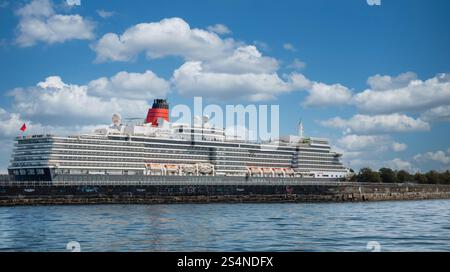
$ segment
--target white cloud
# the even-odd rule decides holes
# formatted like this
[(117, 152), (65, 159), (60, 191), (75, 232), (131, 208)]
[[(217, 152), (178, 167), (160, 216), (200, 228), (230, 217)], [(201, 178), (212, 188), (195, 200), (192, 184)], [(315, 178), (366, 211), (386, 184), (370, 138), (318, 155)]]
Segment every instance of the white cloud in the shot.
[(433, 122), (434, 121), (450, 121), (450, 105), (446, 105), (444, 106), (440, 106), (426, 111), (421, 114), (421, 118), (427, 121)]
[(350, 90), (344, 86), (337, 84), (329, 85), (322, 83), (318, 82), (314, 82), (311, 88), (308, 89), (309, 94), (303, 103), (304, 106), (335, 106), (345, 104), (349, 102), (351, 98), (352, 94)]
[(270, 51), (270, 46), (265, 42), (257, 40), (256, 40), (252, 43), (256, 46), (263, 51)]
[(396, 142), (390, 135), (355, 135), (346, 135), (340, 138), (336, 141), (337, 145), (333, 147), (333, 149), (343, 154), (343, 160), (344, 164), (355, 169), (358, 169), (364, 167), (371, 167), (375, 169), (385, 166), (386, 159), (386, 155), (395, 152), (399, 152), (403, 151), (407, 148), (407, 144)]
[(55, 14), (52, 4), (49, 0), (34, 0), (29, 3), (18, 10), (17, 10), (16, 14), (20, 17), (19, 24), (17, 28), (18, 34), (16, 41), (20, 46), (25, 47), (33, 46), (38, 42), (42, 42), (51, 44), (64, 42), (68, 40), (79, 39), (83, 40), (88, 39), (93, 39), (94, 37), (93, 30), (95, 25), (90, 21), (85, 19), (79, 15), (67, 15)]
[(232, 55), (214, 60), (204, 62), (203, 69), (207, 71), (222, 73), (236, 74), (251, 73), (273, 73), (277, 71), (279, 67), (277, 60), (273, 58), (262, 56), (255, 46), (249, 45), (251, 46), (243, 46), (239, 47), (234, 51)]
[(425, 110), (441, 106), (450, 104), (450, 74), (442, 74), (424, 81), (416, 79), (412, 74), (403, 74), (396, 78), (387, 77), (383, 79), (380, 78), (369, 80), (371, 85), (378, 89), (369, 89), (355, 95), (353, 101), (360, 111), (371, 113), (389, 113), (411, 111), (418, 111)]
[(67, 5), (72, 6), (80, 6), (81, 4), (81, 0), (66, 0)]
[(99, 16), (103, 18), (108, 18), (114, 16), (115, 12), (111, 11), (107, 11), (102, 9), (100, 10), (98, 10), (96, 11)]
[[(97, 128), (98, 128), (102, 125), (85, 125), (87, 126), (73, 125), (62, 126), (54, 125), (44, 125), (29, 120), (25, 118), (22, 118), (20, 114), (16, 113), (10, 113), (0, 107), (0, 140), (12, 140), (14, 137), (22, 135), (45, 134), (49, 133), (61, 135), (67, 135), (91, 132)], [(20, 129), (24, 123), (26, 126), (26, 131), (22, 132)], [(105, 124), (109, 123), (109, 120), (105, 120)]]
[(396, 152), (406, 151), (405, 150), (407, 149), (407, 145), (403, 143), (399, 143), (395, 142), (392, 145), (392, 150)]
[(414, 160), (418, 161), (419, 162), (427, 162), (431, 161), (438, 162), (445, 165), (450, 165), (450, 157), (449, 152), (445, 153), (447, 152), (440, 150), (439, 151), (433, 152), (427, 152), (423, 154), (416, 154), (418, 155), (414, 156)]
[(129, 28), (120, 36), (114, 33), (107, 33), (96, 43), (91, 47), (97, 54), (97, 61), (128, 61), (133, 59), (143, 51), (147, 57), (153, 59), (168, 56), (180, 56), (187, 60), (200, 60), (213, 59), (222, 56), (231, 51), (237, 46), (232, 39), (221, 39), (216, 33), (201, 29), (191, 28), (182, 18), (170, 18), (164, 19), (159, 22), (145, 23), (138, 24)]
[(147, 71), (144, 73), (130, 73), (122, 71), (110, 78), (103, 77), (92, 81), (88, 84), (88, 93), (103, 97), (137, 99), (149, 100), (158, 97), (166, 97), (170, 89), (170, 83), (159, 77), (151, 71)]
[(218, 34), (225, 35), (223, 34), (228, 34), (232, 33), (229, 29), (228, 27), (223, 24), (215, 24), (217, 25), (208, 26), (207, 29), (208, 30), (212, 32), (214, 32)]
[(20, 131), (19, 129), (20, 129), (24, 122), (21, 118), (19, 114), (10, 113), (5, 110), (2, 108), (0, 108), (0, 138), (8, 137), (12, 137), (18, 135)]
[(60, 126), (104, 123), (105, 121), (109, 121), (111, 115), (116, 112), (120, 113), (124, 116), (133, 117), (140, 117), (144, 118), (149, 106), (145, 100), (137, 100), (114, 97), (99, 97), (90, 94), (86, 85), (65, 84), (59, 76), (52, 77), (48, 77), (45, 81), (38, 83), (36, 87), (22, 88), (18, 88), (10, 92), (10, 96), (14, 99), (13, 107), (15, 111), (32, 121), (38, 121), (46, 125), (51, 124)]
[(265, 73), (251, 73), (237, 74), (209, 72), (204, 70), (202, 62), (187, 62), (174, 72), (172, 80), (173, 84), (180, 94), (191, 96), (202, 96), (223, 99), (244, 99), (254, 101), (273, 99), (278, 95), (283, 93), (287, 93), (294, 90), (305, 89), (311, 83), (303, 75), (294, 73), (289, 75), (286, 80), (281, 79), (276, 73), (269, 74)]
[(386, 135), (357, 135), (351, 134), (353, 135), (346, 135), (339, 139), (338, 140), (338, 145), (342, 148), (347, 151), (358, 151), (377, 150), (377, 152), (388, 151), (386, 150), (400, 151), (398, 147), (406, 148), (405, 144), (395, 142), (390, 136)]
[(283, 46), (284, 49), (290, 51), (294, 52), (297, 51), (297, 50), (293, 44), (289, 43), (284, 43)]
[(287, 66), (287, 68), (291, 69), (298, 70), (302, 69), (306, 67), (306, 63), (296, 58), (295, 58), (292, 63)]
[(395, 159), (389, 161), (385, 167), (388, 167), (395, 170), (404, 170), (410, 172), (408, 173), (413, 173), (417, 171), (410, 162), (403, 160), (399, 158), (395, 158)]
[(408, 86), (410, 82), (417, 79), (417, 75), (415, 73), (411, 72), (407, 72), (401, 74), (396, 77), (393, 77), (385, 75), (383, 76), (378, 74), (368, 78), (367, 83), (371, 88), (373, 90), (385, 90), (396, 89), (406, 87)]
[(349, 119), (344, 119), (337, 117), (321, 122), (322, 126), (331, 126), (331, 127), (343, 129), (345, 133), (370, 134), (393, 133), (405, 132), (426, 131), (430, 130), (429, 124), (419, 119), (415, 119), (405, 115), (399, 114), (379, 115), (371, 116), (358, 114)]

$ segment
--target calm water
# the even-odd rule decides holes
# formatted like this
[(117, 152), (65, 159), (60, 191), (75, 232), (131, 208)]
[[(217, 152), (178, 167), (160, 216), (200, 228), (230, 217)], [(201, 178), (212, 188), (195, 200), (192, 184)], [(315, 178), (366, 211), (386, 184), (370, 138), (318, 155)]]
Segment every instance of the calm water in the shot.
[(431, 201), (327, 204), (247, 204), (141, 205), (62, 206), (22, 207), (0, 207), (0, 251), (66, 251), (66, 244), (70, 241), (79, 241), (82, 251), (368, 251), (366, 247), (368, 242), (375, 241), (379, 243), (382, 251), (450, 251), (450, 200)]

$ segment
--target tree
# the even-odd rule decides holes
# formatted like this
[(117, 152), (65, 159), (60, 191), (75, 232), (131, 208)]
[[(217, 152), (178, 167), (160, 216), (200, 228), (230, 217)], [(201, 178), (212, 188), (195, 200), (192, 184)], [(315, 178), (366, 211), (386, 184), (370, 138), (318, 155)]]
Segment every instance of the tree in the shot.
[(438, 184), (440, 179), (439, 178), (439, 173), (435, 172), (437, 171), (431, 170), (433, 171), (430, 171), (425, 174), (426, 178), (428, 184)]
[(362, 168), (358, 174), (357, 181), (358, 179), (358, 182), (378, 183), (382, 182), (379, 174), (380, 173), (372, 171), (372, 169), (368, 168)]
[(450, 186), (450, 171), (448, 170), (445, 172), (440, 174), (440, 183), (443, 184), (449, 184)]
[(402, 183), (406, 182), (413, 181), (413, 176), (408, 172), (404, 170), (399, 170), (396, 175), (397, 175), (397, 177), (398, 181)]
[(427, 179), (425, 175), (419, 172), (418, 172), (414, 175), (414, 179), (417, 183), (421, 184), (425, 184), (427, 183)]
[(383, 183), (398, 183), (397, 176), (393, 170), (389, 168), (382, 168), (379, 170), (379, 174)]

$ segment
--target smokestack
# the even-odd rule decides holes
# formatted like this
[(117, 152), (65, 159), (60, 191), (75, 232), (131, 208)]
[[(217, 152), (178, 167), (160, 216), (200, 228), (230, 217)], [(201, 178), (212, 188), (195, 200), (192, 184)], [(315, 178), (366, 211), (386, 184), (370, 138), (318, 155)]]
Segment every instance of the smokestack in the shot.
[(169, 105), (165, 99), (155, 99), (151, 109), (149, 109), (145, 122), (147, 123), (151, 123), (153, 127), (154, 126), (158, 126), (158, 118), (161, 118), (167, 121), (169, 121)]

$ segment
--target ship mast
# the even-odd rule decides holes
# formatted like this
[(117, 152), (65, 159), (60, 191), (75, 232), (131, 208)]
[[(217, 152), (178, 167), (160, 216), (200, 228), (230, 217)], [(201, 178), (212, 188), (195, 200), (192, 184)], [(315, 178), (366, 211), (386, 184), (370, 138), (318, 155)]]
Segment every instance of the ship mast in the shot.
[(298, 133), (300, 137), (300, 138), (304, 138), (304, 127), (303, 122), (300, 118), (300, 120), (298, 124)]

